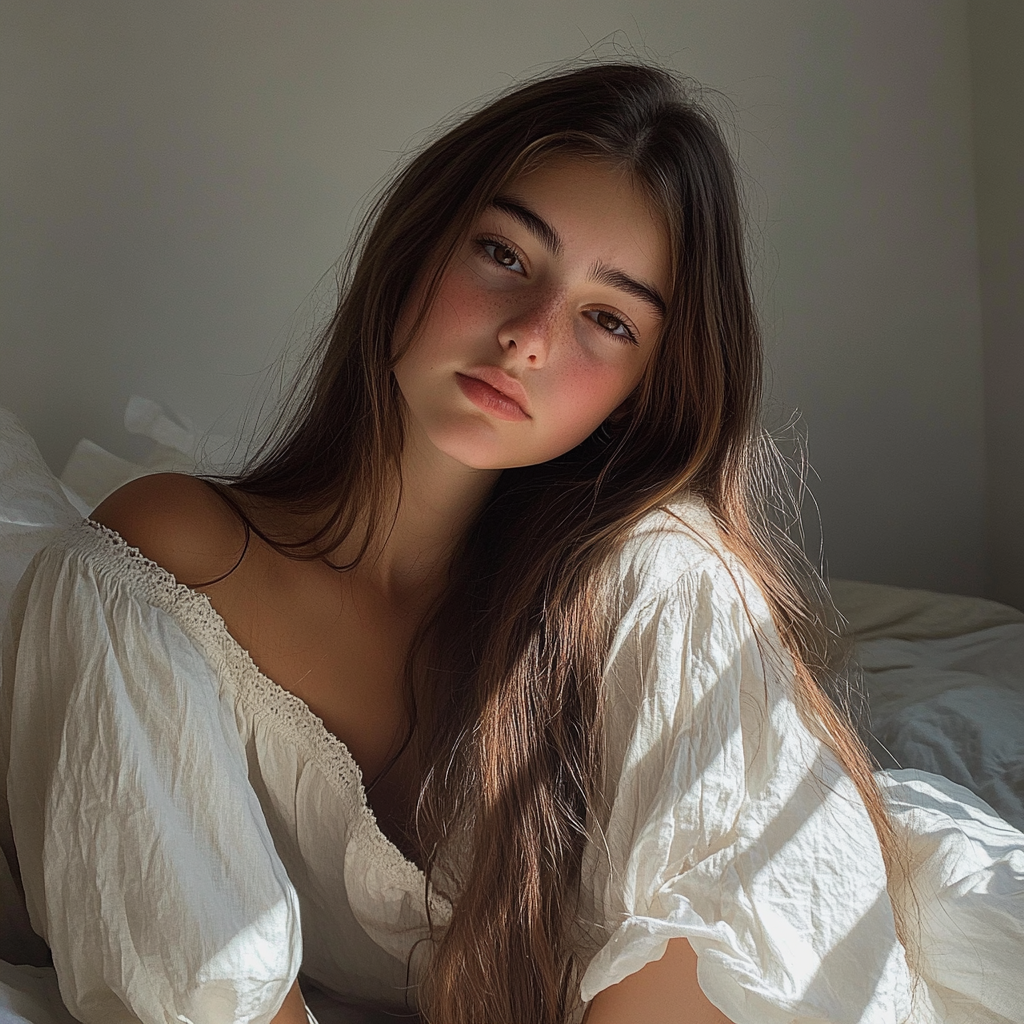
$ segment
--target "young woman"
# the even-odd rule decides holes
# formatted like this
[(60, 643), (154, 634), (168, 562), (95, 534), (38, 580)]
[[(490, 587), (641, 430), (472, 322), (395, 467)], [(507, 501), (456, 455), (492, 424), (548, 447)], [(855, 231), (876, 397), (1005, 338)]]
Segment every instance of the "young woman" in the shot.
[[(740, 211), (729, 153), (712, 118), (669, 73), (636, 64), (605, 64), (537, 80), (498, 99), (440, 137), (407, 165), (371, 212), (296, 415), (235, 479), (160, 475), (131, 482), (38, 556), (15, 597), (4, 679), (3, 732), (10, 811), (4, 851), (18, 871), (31, 931), (47, 943), (67, 1007), (82, 1021), (305, 1022), (304, 996), (327, 990), (342, 1021), (417, 1014), (433, 1024), (556, 1024), (948, 1020), (927, 948), (927, 920), (904, 921), (911, 853), (901, 844), (871, 767), (839, 699), (825, 621), (799, 562), (764, 516), (757, 419), (762, 356), (746, 277)], [(998, 1018), (959, 991), (977, 1021)]]

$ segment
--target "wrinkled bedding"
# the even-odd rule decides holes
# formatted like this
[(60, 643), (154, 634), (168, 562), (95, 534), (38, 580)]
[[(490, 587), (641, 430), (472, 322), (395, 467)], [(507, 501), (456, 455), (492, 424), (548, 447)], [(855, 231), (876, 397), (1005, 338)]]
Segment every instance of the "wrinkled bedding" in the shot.
[(1024, 831), (1024, 613), (1004, 605), (977, 598), (848, 581), (834, 581), (831, 592), (848, 622), (869, 702), (872, 751), (883, 768), (914, 768), (942, 775), (976, 793), (1013, 826)]

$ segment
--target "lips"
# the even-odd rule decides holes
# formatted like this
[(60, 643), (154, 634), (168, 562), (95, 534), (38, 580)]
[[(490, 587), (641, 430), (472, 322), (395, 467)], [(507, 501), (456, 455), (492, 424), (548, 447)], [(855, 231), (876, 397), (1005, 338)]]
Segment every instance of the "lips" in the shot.
[(510, 375), (496, 367), (484, 365), (467, 371), (463, 374), (483, 381), (518, 405), (524, 412), (528, 414), (529, 401), (525, 390), (520, 382)]
[(529, 420), (528, 401), (525, 390), (519, 382), (496, 367), (484, 366), (460, 373), (456, 373), (456, 379), (465, 396), (481, 409), (505, 420)]

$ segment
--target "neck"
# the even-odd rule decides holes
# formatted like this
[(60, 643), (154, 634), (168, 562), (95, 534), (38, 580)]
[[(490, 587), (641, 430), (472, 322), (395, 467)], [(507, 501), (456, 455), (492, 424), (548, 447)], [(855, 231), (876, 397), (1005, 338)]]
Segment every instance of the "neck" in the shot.
[(378, 539), (363, 564), (366, 578), (391, 599), (402, 604), (427, 600), (440, 590), (455, 549), (488, 497), (500, 474), (500, 470), (471, 469), (440, 451), (411, 423), (401, 460), (401, 494), (396, 496), (397, 510), (393, 527)]

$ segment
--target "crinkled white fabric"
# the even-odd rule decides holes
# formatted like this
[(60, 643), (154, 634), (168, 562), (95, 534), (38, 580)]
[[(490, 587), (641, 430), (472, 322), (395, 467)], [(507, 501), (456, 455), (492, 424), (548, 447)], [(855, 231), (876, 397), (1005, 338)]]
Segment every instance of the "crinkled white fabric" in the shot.
[[(183, 586), (103, 527), (83, 522), (42, 551), (14, 597), (2, 719), (11, 736), (7, 787), (11, 825), (33, 928), (50, 944), (68, 1007), (84, 1021), (116, 1021), (122, 997), (141, 1020), (269, 1020), (300, 967), (352, 999), (403, 1010), (407, 956), (426, 930), (423, 875), (377, 829), (353, 759), (302, 702), (265, 678), (229, 634), (205, 597)], [(448, 907), (434, 898), (434, 919), (444, 923)]]
[[(60, 484), (48, 469), (32, 439), (9, 410), (0, 408), (0, 637), (14, 587), (39, 549), (81, 518), (79, 511), (69, 500)], [(9, 834), (6, 788), (0, 784), (0, 851), (7, 855), (0, 857), (0, 958), (16, 959), (21, 963), (44, 963), (48, 956), (47, 949), (32, 930), (8, 861), (14, 862), (14, 853)], [(0, 733), (0, 764), (6, 740)], [(30, 987), (36, 983), (30, 978), (25, 984)]]
[[(594, 879), (594, 918), (609, 935), (581, 982), (584, 1000), (662, 956), (668, 939), (685, 935), (698, 953), (700, 987), (732, 1020), (745, 1024), (803, 1021), (900, 1021), (911, 1013), (910, 981), (902, 948), (897, 942), (880, 851), (863, 804), (834, 757), (803, 725), (794, 706), (791, 661), (780, 651), (764, 599), (740, 567), (664, 516), (624, 551), (621, 574), (629, 606), (616, 637), (608, 670), (610, 811), (601, 842), (588, 849), (583, 878)], [(689, 507), (684, 517), (706, 536), (714, 536), (709, 516)]]
[[(0, 836), (20, 867), (32, 926), (51, 945), (64, 1001), (82, 1021), (269, 1020), (298, 970), (353, 1003), (398, 1011), (424, 963), (405, 961), (428, 927), (423, 875), (376, 828), (354, 760), (303, 703), (262, 676), (202, 595), (187, 589), (103, 527), (79, 522), (40, 551), (14, 596), (0, 691), (0, 771), (11, 810)], [(610, 572), (622, 606), (605, 673), (608, 709), (604, 803), (585, 854), (579, 931), (585, 1001), (661, 955), (669, 938), (687, 937), (698, 953), (701, 988), (736, 1024), (1024, 1021), (1006, 965), (1024, 961), (1019, 851), (1024, 838), (935, 780), (897, 790), (929, 905), (962, 915), (964, 935), (990, 937), (987, 970), (1004, 972), (987, 1003), (981, 994), (985, 976), (968, 957), (950, 957), (957, 935), (942, 935), (938, 915), (922, 914), (923, 976), (916, 1005), (902, 948), (896, 939), (878, 844), (860, 799), (829, 751), (808, 732), (794, 710), (791, 665), (779, 647), (763, 598), (741, 568), (721, 551), (713, 523), (699, 504), (686, 503), (677, 512), (650, 517)], [(959, 845), (957, 815), (971, 817), (971, 842)], [(433, 919), (443, 923), (450, 908), (431, 893)], [(936, 793), (929, 814), (909, 813)]]
[(946, 1024), (981, 1024), (985, 1022), (1020, 1021), (1024, 1015), (1024, 837), (970, 791), (945, 779), (923, 771), (912, 769), (877, 773), (891, 817), (907, 841), (920, 930), (919, 955), (921, 969), (946, 1007)]
[[(975, 796), (944, 778), (921, 772), (877, 773), (898, 827), (913, 854), (912, 885), (921, 909), (919, 930), (913, 904), (907, 902), (918, 972), (915, 984), (899, 944), (878, 843), (861, 800), (829, 749), (807, 731), (794, 706), (791, 662), (781, 650), (763, 597), (744, 571), (712, 542), (704, 545), (671, 528), (667, 515), (625, 549), (620, 570), (623, 592), (633, 605), (623, 617), (608, 669), (610, 810), (601, 840), (588, 849), (583, 878), (595, 880), (594, 918), (611, 935), (582, 978), (584, 1000), (662, 956), (668, 939), (685, 935), (698, 953), (698, 979), (707, 996), (737, 1024), (790, 1024), (795, 1021), (995, 1023), (1024, 1021), (1024, 837)], [(708, 513), (692, 505), (679, 511), (701, 537), (715, 537)], [(1005, 662), (1015, 664), (1018, 650), (1012, 645), (1001, 652)]]
[(5, 658), (2, 718), (9, 736), (7, 787), (10, 821), (32, 926), (50, 946), (67, 1007), (82, 1021), (270, 1020), (298, 972), (302, 957), (297, 897), (279, 857), (249, 778), (245, 740), (210, 662), (193, 644), (183, 644), (181, 630), (165, 607), (139, 599), (104, 576), (101, 565), (86, 566), (58, 541), (40, 560), (11, 603), (14, 624)]

